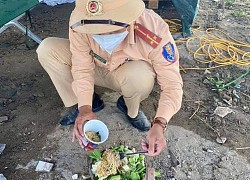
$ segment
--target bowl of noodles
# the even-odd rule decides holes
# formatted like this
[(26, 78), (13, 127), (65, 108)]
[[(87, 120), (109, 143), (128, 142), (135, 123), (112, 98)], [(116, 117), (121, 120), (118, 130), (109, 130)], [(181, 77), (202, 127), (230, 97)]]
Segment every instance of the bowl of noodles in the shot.
[(88, 148), (93, 149), (96, 147), (100, 144), (105, 142), (108, 138), (109, 134), (109, 131), (106, 125), (102, 121), (98, 120), (91, 120), (84, 124), (83, 130), (84, 134), (84, 138), (82, 141), (82, 142), (85, 147), (90, 147)]

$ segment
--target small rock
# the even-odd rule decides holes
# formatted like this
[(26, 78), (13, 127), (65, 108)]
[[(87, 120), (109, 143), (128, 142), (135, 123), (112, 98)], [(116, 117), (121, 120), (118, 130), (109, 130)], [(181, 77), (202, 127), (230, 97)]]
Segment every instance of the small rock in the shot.
[(44, 93), (34, 93), (33, 96), (36, 97), (44, 97), (45, 96)]
[(227, 161), (229, 159), (225, 156), (224, 155), (221, 159), (221, 161)]
[(204, 75), (209, 74), (211, 74), (211, 71), (210, 71), (206, 69), (204, 72)]
[(8, 99), (8, 103), (12, 103), (14, 101), (12, 99)]
[(217, 137), (216, 140), (216, 142), (220, 144), (224, 144), (226, 142), (227, 138), (225, 137)]
[(224, 117), (228, 114), (232, 113), (233, 112), (232, 109), (231, 109), (227, 107), (217, 107), (214, 112), (215, 114), (223, 118)]
[(42, 161), (39, 161), (36, 167), (36, 170), (34, 171), (41, 172), (50, 172), (53, 167), (53, 164), (51, 163), (46, 162)]
[(2, 98), (0, 98), (0, 106), (1, 106), (5, 105), (8, 99)]
[(7, 121), (8, 121), (8, 116), (4, 116), (0, 117), (0, 123)]
[(43, 159), (48, 162), (51, 162), (52, 160), (52, 158), (46, 157)]
[(33, 160), (33, 159), (29, 162), (27, 162), (29, 163), (25, 166), (18, 164), (16, 168), (15, 167), (16, 170), (21, 169), (28, 170), (28, 169), (36, 167), (38, 163), (39, 162)]
[(7, 178), (2, 174), (0, 174), (0, 180), (7, 180)]
[(221, 102), (216, 103), (220, 106), (222, 106), (224, 104)]
[(214, 152), (212, 150), (204, 147), (204, 148), (201, 149), (206, 152), (210, 153)]
[(206, 80), (203, 80), (203, 84), (210, 84), (210, 81), (208, 79), (204, 79)]
[(247, 106), (243, 106), (243, 110), (246, 112), (249, 112), (249, 107)]
[(225, 99), (222, 100), (227, 104), (227, 105), (232, 106), (232, 99), (229, 101)]
[(77, 180), (78, 178), (78, 174), (74, 174), (72, 177), (73, 180)]
[(225, 17), (224, 12), (219, 11), (215, 14), (217, 14), (217, 19), (218, 21), (222, 21)]
[(209, 149), (207, 149), (208, 154), (209, 153), (213, 153), (213, 151)]

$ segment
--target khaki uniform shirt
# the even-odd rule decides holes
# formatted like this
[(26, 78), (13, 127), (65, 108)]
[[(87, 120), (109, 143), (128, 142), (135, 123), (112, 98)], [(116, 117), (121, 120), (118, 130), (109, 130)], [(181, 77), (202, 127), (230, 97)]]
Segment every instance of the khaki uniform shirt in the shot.
[[(155, 117), (162, 117), (169, 121), (172, 116), (180, 109), (182, 97), (182, 79), (179, 72), (179, 56), (177, 48), (171, 35), (168, 26), (162, 18), (152, 10), (145, 9), (144, 13), (134, 22), (139, 23), (162, 39), (159, 45), (155, 49), (134, 33), (134, 24), (130, 25), (128, 29), (129, 33), (123, 42), (113, 51), (112, 55), (110, 55), (99, 47), (90, 34), (84, 34), (69, 30), (70, 48), (72, 55), (72, 72), (74, 80), (72, 86), (78, 98), (78, 106), (88, 105), (92, 106), (92, 96), (94, 89), (94, 69), (96, 65), (112, 71), (127, 61), (127, 59), (134, 60), (144, 60), (152, 65), (157, 77), (157, 81), (161, 88), (161, 93), (157, 111)], [(163, 54), (163, 46), (170, 42), (174, 45), (175, 55), (175, 61), (171, 62), (166, 59)], [(108, 61), (106, 64), (92, 57), (89, 53), (91, 50)]]

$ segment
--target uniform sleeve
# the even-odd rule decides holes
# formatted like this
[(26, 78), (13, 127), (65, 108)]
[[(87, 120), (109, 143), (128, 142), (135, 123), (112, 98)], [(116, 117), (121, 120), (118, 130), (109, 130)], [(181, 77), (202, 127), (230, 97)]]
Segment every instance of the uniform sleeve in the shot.
[(172, 37), (170, 33), (169, 28), (167, 24), (165, 24), (163, 30), (161, 35), (162, 39), (159, 45), (154, 49), (150, 52), (149, 57), (151, 60), (153, 67), (156, 73), (157, 81), (160, 86), (161, 90), (158, 106), (157, 112), (155, 117), (161, 117), (165, 118), (168, 122), (175, 113), (178, 112), (181, 106), (183, 92), (182, 89), (183, 84), (181, 76), (179, 70), (179, 55), (178, 50)]
[(87, 36), (83, 34), (76, 32), (69, 30), (70, 50), (72, 54), (72, 66), (71, 71), (73, 76), (73, 80), (72, 87), (77, 97), (78, 101), (78, 107), (80, 107), (84, 105), (88, 105), (92, 106), (92, 98), (94, 90), (94, 70), (95, 66), (94, 62), (92, 58), (89, 54), (90, 50), (90, 48), (87, 42), (88, 42)]

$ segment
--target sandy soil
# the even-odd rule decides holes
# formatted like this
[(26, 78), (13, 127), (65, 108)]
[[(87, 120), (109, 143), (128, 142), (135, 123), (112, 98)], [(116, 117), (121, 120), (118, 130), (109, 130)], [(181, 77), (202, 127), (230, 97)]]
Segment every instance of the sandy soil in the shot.
[[(3, 173), (6, 178), (16, 180), (25, 179), (70, 179), (73, 174), (88, 174), (88, 161), (87, 154), (75, 143), (71, 143), (71, 133), (72, 127), (61, 127), (58, 123), (61, 116), (65, 113), (65, 109), (50, 79), (38, 62), (36, 52), (37, 44), (27, 38), (15, 28), (10, 28), (1, 34), (0, 45), (0, 88), (0, 117), (7, 116), (9, 120), (0, 124), (0, 143), (7, 145), (0, 157), (0, 174)], [(160, 170), (162, 174), (162, 179), (216, 179), (220, 180), (227, 179), (243, 180), (250, 179), (250, 148), (242, 150), (236, 148), (250, 147), (250, 117), (249, 113), (250, 101), (250, 76), (243, 78), (240, 89), (236, 89), (239, 97), (233, 97), (232, 92), (233, 86), (223, 92), (232, 96), (233, 101), (230, 105), (224, 102), (221, 94), (212, 90), (211, 84), (204, 84), (204, 71), (193, 71), (182, 72), (184, 83), (184, 95), (182, 108), (172, 119), (167, 131), (168, 147), (160, 156), (153, 158), (147, 158), (148, 166)], [(226, 4), (222, 5), (218, 2), (205, 0), (201, 2), (201, 6), (195, 24), (202, 28), (215, 27), (225, 31), (235, 38), (250, 44), (249, 2), (238, 1), (234, 4)], [(97, 87), (96, 92), (101, 95), (106, 105), (105, 109), (97, 113), (98, 118), (102, 120), (109, 126), (110, 136), (107, 142), (99, 148), (109, 147), (116, 144), (125, 144), (140, 149), (140, 140), (145, 138), (145, 134), (137, 131), (128, 124), (124, 115), (117, 109), (115, 104), (119, 94), (103, 88)], [(42, 39), (52, 36), (67, 38), (68, 18), (74, 4), (68, 4), (51, 7), (41, 4), (32, 10), (32, 25), (30, 29)], [(159, 87), (156, 85), (149, 98), (142, 102), (142, 109), (151, 120), (153, 118), (159, 95)], [(211, 71), (212, 75), (230, 73), (231, 77), (235, 78), (244, 73), (248, 67), (236, 66), (228, 66), (224, 68), (219, 68)], [(179, 45), (182, 67), (193, 67), (200, 66), (187, 51), (184, 45)], [(54, 169), (49, 173), (35, 173), (35, 167), (39, 159), (54, 163)], [(213, 113), (217, 106), (229, 107), (234, 111), (223, 118)], [(221, 145), (216, 142), (217, 133), (227, 138), (226, 144)], [(173, 156), (180, 162), (177, 166), (173, 161)], [(199, 105), (199, 109), (191, 119), (191, 117)], [(171, 150), (172, 154), (167, 151)]]

